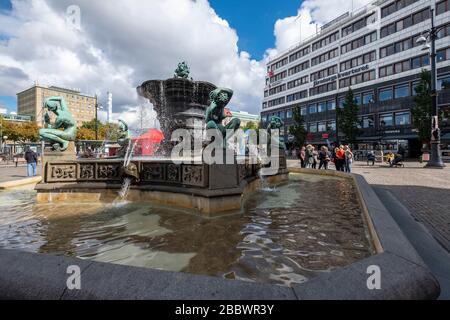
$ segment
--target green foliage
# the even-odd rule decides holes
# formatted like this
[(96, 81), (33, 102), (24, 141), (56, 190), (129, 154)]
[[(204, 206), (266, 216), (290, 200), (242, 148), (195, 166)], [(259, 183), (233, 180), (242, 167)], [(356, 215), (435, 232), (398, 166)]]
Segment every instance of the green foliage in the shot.
[[(98, 140), (106, 140), (117, 141), (119, 134), (119, 124), (104, 124), (100, 121), (97, 120)], [(95, 140), (96, 120), (94, 119), (83, 123), (82, 125), (78, 130), (77, 136), (77, 140)]]
[(260, 127), (260, 123), (250, 122), (252, 121), (248, 122), (244, 127), (243, 130), (244, 132), (248, 130), (253, 130), (257, 132), (259, 131)]
[(26, 122), (20, 123), (9, 121), (0, 118), (0, 122), (2, 123), (2, 136), (7, 136), (8, 140), (20, 143), (36, 142), (39, 141), (39, 133), (38, 135), (39, 128), (35, 122)]
[(418, 129), (419, 140), (423, 143), (429, 143), (431, 136), (431, 127), (433, 110), (432, 109), (431, 84), (431, 72), (427, 70), (422, 70), (420, 76), (420, 80), (416, 88), (415, 87), (416, 95), (414, 98), (415, 106), (411, 109), (412, 121), (413, 125)]
[(344, 134), (345, 138), (348, 143), (354, 143), (360, 132), (360, 129), (358, 128), (359, 122), (358, 116), (359, 108), (354, 97), (353, 92), (350, 87), (344, 100), (343, 108), (338, 107), (336, 110), (338, 117), (337, 125), (342, 133)]
[(307, 130), (305, 128), (305, 122), (304, 118), (301, 114), (299, 106), (293, 109), (293, 117), (294, 125), (289, 128), (289, 133), (295, 137), (295, 140), (294, 145), (297, 147), (301, 148), (305, 143), (307, 134)]

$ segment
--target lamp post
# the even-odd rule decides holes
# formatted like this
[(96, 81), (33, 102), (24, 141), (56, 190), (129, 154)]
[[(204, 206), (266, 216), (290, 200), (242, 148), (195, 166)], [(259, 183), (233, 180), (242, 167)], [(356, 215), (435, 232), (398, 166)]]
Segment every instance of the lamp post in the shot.
[(428, 168), (444, 168), (445, 164), (443, 163), (440, 148), (440, 134), (438, 124), (438, 119), (439, 111), (438, 113), (436, 82), (437, 77), (436, 62), (436, 51), (435, 42), (438, 36), (438, 32), (442, 30), (445, 26), (438, 28), (435, 27), (434, 22), (434, 9), (430, 8), (431, 20), (431, 29), (427, 30), (423, 35), (418, 38), (416, 42), (424, 45), (424, 50), (429, 50), (430, 54), (431, 70), (431, 87), (432, 109), (432, 130), (431, 153), (430, 160), (426, 166)]
[(98, 141), (98, 110), (101, 109), (99, 110), (103, 109), (103, 106), (98, 104), (98, 98), (96, 94), (95, 99), (95, 140)]

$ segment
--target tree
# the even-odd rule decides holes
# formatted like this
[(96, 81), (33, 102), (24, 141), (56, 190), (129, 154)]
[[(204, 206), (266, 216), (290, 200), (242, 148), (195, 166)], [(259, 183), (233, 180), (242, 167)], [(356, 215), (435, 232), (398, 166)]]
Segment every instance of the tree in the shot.
[(338, 116), (338, 120), (337, 125), (344, 135), (347, 142), (350, 143), (354, 143), (360, 132), (358, 115), (359, 109), (353, 94), (353, 92), (350, 87), (347, 93), (343, 104), (343, 108), (337, 108), (336, 111)]
[(294, 125), (289, 128), (289, 133), (295, 137), (294, 145), (300, 148), (305, 144), (307, 133), (307, 131), (305, 127), (305, 123), (304, 118), (301, 114), (299, 106), (293, 109), (293, 117)]
[(16, 143), (22, 143), (35, 142), (39, 141), (39, 137), (38, 133), (39, 129), (35, 122), (30, 122), (18, 123), (10, 121), (5, 121), (3, 118), (2, 124), (3, 122), (2, 135), (7, 136), (9, 140), (13, 141)]
[(256, 123), (251, 121), (249, 122), (244, 126), (243, 130), (244, 132), (248, 130), (253, 130), (257, 133), (260, 128), (260, 124), (258, 123)]
[(419, 140), (424, 144), (428, 144), (430, 141), (432, 128), (431, 127), (433, 110), (432, 109), (431, 82), (431, 72), (423, 69), (420, 75), (420, 79), (418, 84), (415, 88), (415, 92), (416, 94), (414, 98), (415, 106), (411, 109), (412, 121), (413, 125), (418, 129)]
[(95, 131), (85, 127), (82, 127), (77, 130), (77, 140), (95, 140)]

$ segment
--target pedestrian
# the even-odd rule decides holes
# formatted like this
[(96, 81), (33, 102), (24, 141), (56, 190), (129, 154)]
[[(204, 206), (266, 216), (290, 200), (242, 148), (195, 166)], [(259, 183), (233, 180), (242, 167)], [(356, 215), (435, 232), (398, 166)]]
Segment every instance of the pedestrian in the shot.
[(331, 161), (331, 157), (330, 152), (329, 152), (327, 147), (325, 146), (323, 146), (319, 154), (319, 169), (320, 171), (323, 167), (326, 170), (328, 170), (328, 166), (330, 161)]
[(27, 176), (29, 177), (33, 177), (37, 175), (36, 169), (37, 167), (38, 157), (36, 153), (29, 147), (27, 147), (25, 152), (24, 157), (27, 163)]
[(300, 151), (299, 154), (301, 166), (301, 168), (305, 168), (306, 166), (306, 148), (303, 146)]
[(345, 170), (345, 155), (344, 146), (342, 145), (340, 145), (336, 152), (336, 170), (344, 172)]
[(313, 162), (312, 167), (313, 169), (317, 169), (318, 162), (319, 162), (318, 158), (319, 154), (316, 148), (314, 146), (313, 149)]
[(306, 154), (306, 168), (312, 168), (313, 162), (314, 162), (313, 153), (313, 149), (312, 145), (307, 145), (306, 148), (305, 152)]
[(354, 156), (349, 146), (345, 146), (344, 148), (345, 154), (344, 152), (345, 168), (345, 172), (350, 173), (352, 172), (352, 165)]

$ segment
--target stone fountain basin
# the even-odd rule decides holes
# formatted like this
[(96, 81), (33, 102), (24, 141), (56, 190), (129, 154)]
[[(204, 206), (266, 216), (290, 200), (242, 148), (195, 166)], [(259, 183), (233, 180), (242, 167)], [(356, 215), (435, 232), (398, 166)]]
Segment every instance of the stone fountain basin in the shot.
[[(246, 300), (351, 299), (436, 299), (441, 291), (438, 283), (371, 188), (362, 176), (329, 171), (311, 171), (307, 169), (289, 169), (294, 172), (333, 175), (350, 179), (358, 190), (357, 194), (376, 254), (345, 267), (323, 274), (304, 283), (287, 287), (275, 285), (222, 279), (213, 277), (156, 270), (89, 261), (66, 257), (27, 253), (14, 250), (0, 250), (0, 298), (21, 299), (167, 299), (193, 300), (200, 299)], [(83, 276), (83, 285), (81, 290), (66, 290), (67, 267), (71, 265), (79, 265)], [(381, 271), (381, 289), (368, 290), (367, 284), (369, 276), (368, 268), (376, 265)]]

